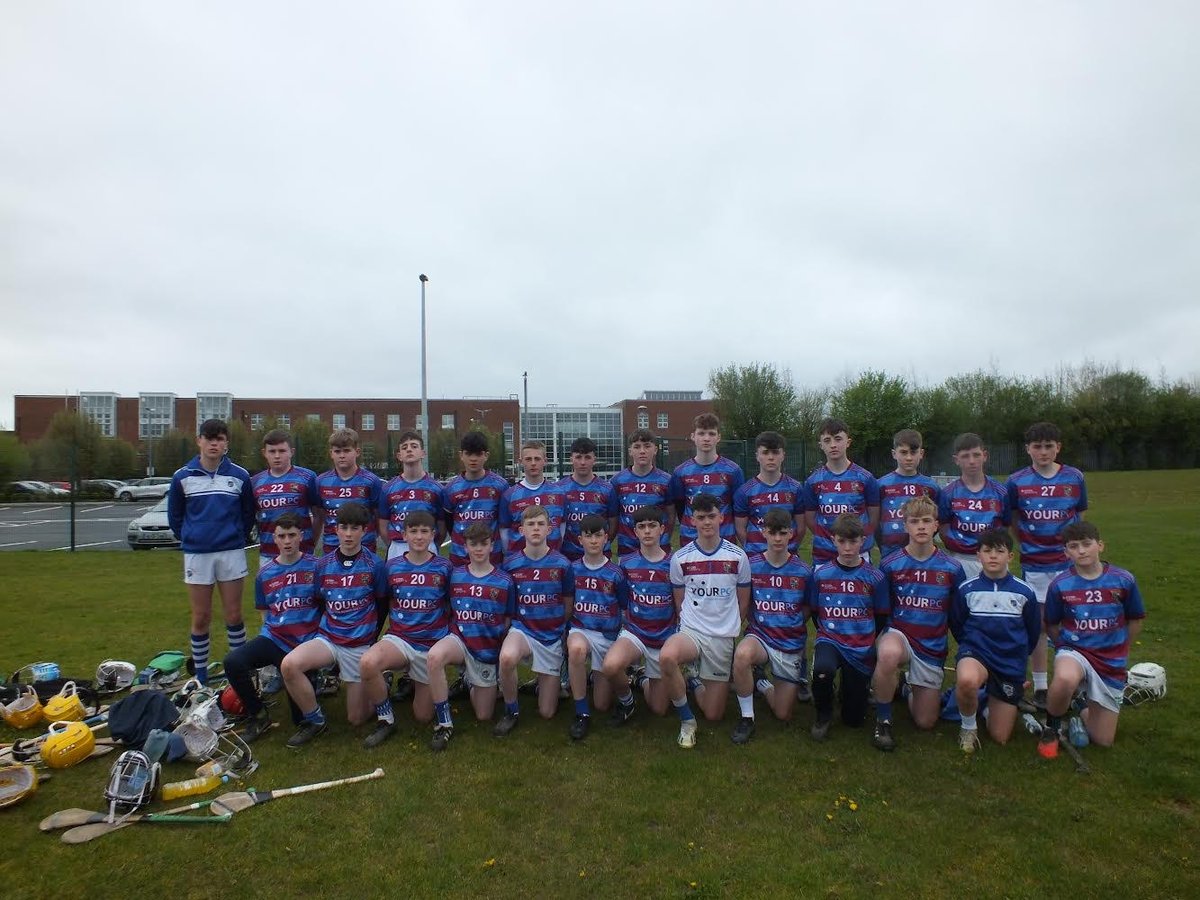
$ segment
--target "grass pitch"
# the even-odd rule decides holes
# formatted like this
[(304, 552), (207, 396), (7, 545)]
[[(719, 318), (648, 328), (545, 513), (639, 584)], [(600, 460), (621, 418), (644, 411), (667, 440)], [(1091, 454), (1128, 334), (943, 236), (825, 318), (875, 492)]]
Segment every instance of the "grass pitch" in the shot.
[[(489, 725), (474, 725), (466, 702), (455, 709), (458, 732), (449, 751), (435, 757), (427, 748), (429, 732), (399, 708), (399, 735), (376, 751), (362, 751), (359, 741), (370, 728), (350, 729), (340, 699), (325, 703), (331, 729), (302, 754), (286, 751), (287, 724), (254, 746), (263, 764), (251, 783), (263, 790), (385, 769), (383, 780), (278, 801), (237, 814), (227, 826), (138, 825), (74, 848), (35, 828), (44, 815), (69, 806), (98, 809), (112, 756), (57, 773), (26, 804), (0, 812), (5, 838), (0, 877), (4, 897), (143, 895), (194, 897), (460, 895), (494, 897), (634, 896), (1021, 897), (1034, 895), (1200, 897), (1196, 701), (1198, 613), (1200, 472), (1097, 473), (1088, 477), (1092, 519), (1101, 527), (1110, 560), (1135, 572), (1150, 614), (1131, 659), (1157, 661), (1167, 667), (1171, 693), (1162, 701), (1124, 710), (1115, 748), (1084, 750), (1093, 774), (1077, 776), (1068, 758), (1043, 762), (1022, 729), (1005, 748), (988, 743), (970, 760), (957, 751), (954, 724), (919, 735), (898, 707), (896, 752), (881, 754), (870, 746), (870, 728), (835, 727), (824, 745), (809, 739), (812, 706), (800, 705), (791, 726), (775, 723), (758, 703), (758, 734), (747, 748), (729, 743), (736, 706), (718, 726), (701, 722), (698, 748), (687, 753), (674, 746), (677, 721), (641, 712), (627, 728), (611, 732), (600, 717), (585, 744), (568, 740), (569, 701), (552, 722), (541, 721), (526, 697), (521, 727), (506, 740), (492, 739)], [(186, 602), (178, 554), (36, 553), (0, 553), (0, 669), (44, 659), (59, 661), (65, 674), (89, 677), (105, 656), (144, 662), (162, 648), (186, 648)], [(190, 765), (176, 762), (165, 773), (171, 781), (191, 776)], [(214, 659), (224, 650), (220, 630), (214, 633)], [(246, 588), (247, 621), (258, 621)]]

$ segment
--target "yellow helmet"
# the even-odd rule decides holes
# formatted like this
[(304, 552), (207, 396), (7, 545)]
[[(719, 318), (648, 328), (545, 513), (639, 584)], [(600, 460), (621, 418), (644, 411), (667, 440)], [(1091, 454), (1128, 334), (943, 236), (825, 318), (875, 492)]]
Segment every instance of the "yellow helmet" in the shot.
[(32, 766), (26, 765), (7, 765), (0, 767), (0, 808), (13, 805), (28, 797), (36, 791), (38, 784), (38, 778)]
[(95, 747), (95, 735), (91, 728), (81, 722), (68, 722), (58, 721), (50, 726), (49, 733), (42, 745), (40, 752), (43, 762), (50, 768), (64, 768), (73, 766), (89, 756)]
[(23, 685), (19, 696), (9, 704), (0, 706), (5, 720), (10, 726), (19, 729), (29, 728), (38, 724), (42, 718), (42, 705), (33, 687), (29, 685)]
[(62, 687), (59, 693), (48, 699), (43, 708), (43, 717), (48, 723), (78, 721), (86, 717), (86, 710), (80, 698), (74, 681), (67, 681)]

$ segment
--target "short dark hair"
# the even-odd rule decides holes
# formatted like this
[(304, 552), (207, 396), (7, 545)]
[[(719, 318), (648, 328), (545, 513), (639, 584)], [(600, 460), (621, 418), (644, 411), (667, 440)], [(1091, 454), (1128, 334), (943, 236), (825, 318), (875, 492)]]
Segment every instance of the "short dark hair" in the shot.
[(651, 504), (636, 508), (632, 515), (632, 520), (635, 526), (639, 523), (645, 521), (653, 521), (663, 525), (665, 521), (665, 515), (662, 507), (656, 504)]
[(642, 442), (651, 443), (657, 446), (658, 440), (656, 436), (650, 431), (646, 429), (637, 429), (628, 436), (627, 445), (632, 445), (633, 443)]
[(957, 454), (962, 451), (974, 449), (986, 449), (983, 439), (976, 433), (967, 432), (957, 436), (953, 444), (953, 452)]
[(472, 430), (465, 433), (460, 442), (460, 450), (465, 453), (472, 454), (485, 453), (489, 453), (489, 444), (486, 436), (482, 433), (476, 430)]
[(336, 510), (336, 525), (357, 525), (365, 528), (370, 522), (370, 516), (365, 505), (357, 502), (351, 502), (343, 505)]
[(832, 537), (838, 537), (850, 539), (863, 538), (865, 533), (862, 522), (859, 516), (853, 513), (842, 513), (837, 517), (829, 530)]
[(293, 511), (288, 511), (281, 514), (273, 523), (273, 531), (277, 531), (283, 529), (293, 529), (303, 531), (303, 522), (299, 514)]
[(436, 521), (433, 515), (425, 510), (418, 509), (407, 513), (404, 518), (403, 522), (405, 529), (416, 527), (423, 527), (435, 529), (436, 525)]
[(573, 440), (568, 451), (572, 454), (582, 454), (595, 453), (597, 449), (595, 441), (584, 435)]
[(287, 443), (291, 448), (292, 444), (292, 436), (288, 430), (280, 428), (274, 428), (265, 433), (262, 439), (262, 447), (278, 444)]
[(413, 440), (417, 441), (424, 450), (425, 445), (423, 437), (419, 432), (413, 429), (406, 429), (399, 434), (396, 440), (397, 450), (400, 445), (408, 441)]
[(795, 522), (793, 516), (784, 509), (779, 507), (773, 507), (766, 512), (763, 519), (763, 530), (770, 532), (780, 532), (795, 529)]
[(1101, 539), (1098, 527), (1092, 521), (1083, 520), (1066, 524), (1058, 536), (1064, 545), (1069, 542), (1088, 540), (1097, 541)]
[(902, 429), (893, 435), (893, 448), (897, 449), (904, 446), (914, 449), (921, 449), (923, 446), (923, 438), (920, 432), (914, 429)]
[(755, 447), (770, 450), (781, 450), (785, 449), (785, 441), (782, 435), (774, 431), (764, 431), (757, 436), (755, 442)]
[(839, 433), (845, 433), (849, 436), (849, 430), (846, 424), (842, 419), (834, 417), (826, 417), (820, 422), (817, 433), (819, 437), (826, 434), (833, 436)]
[(473, 544), (486, 543), (490, 545), (494, 542), (494, 534), (492, 528), (489, 524), (480, 521), (476, 521), (467, 526), (463, 533), (464, 542), (467, 544)]
[(593, 534), (599, 532), (606, 532), (608, 525), (607, 519), (601, 516), (593, 514), (588, 514), (580, 521), (580, 534)]
[(215, 439), (223, 436), (229, 438), (229, 431), (226, 422), (218, 418), (211, 418), (202, 422), (198, 429), (198, 436), (209, 439)]
[(703, 413), (695, 417), (693, 428), (694, 430), (705, 429), (720, 430), (720, 421), (718, 416), (713, 413)]
[(985, 530), (979, 535), (979, 549), (998, 549), (1003, 548), (1011, 552), (1014, 546), (1012, 536), (1008, 528), (994, 527)]
[(1045, 421), (1034, 423), (1027, 428), (1024, 435), (1024, 444), (1047, 441), (1061, 443), (1061, 432), (1057, 425)]
[(715, 496), (707, 493), (699, 493), (691, 500), (691, 510), (693, 514), (699, 512), (720, 511), (721, 508), (719, 502)]

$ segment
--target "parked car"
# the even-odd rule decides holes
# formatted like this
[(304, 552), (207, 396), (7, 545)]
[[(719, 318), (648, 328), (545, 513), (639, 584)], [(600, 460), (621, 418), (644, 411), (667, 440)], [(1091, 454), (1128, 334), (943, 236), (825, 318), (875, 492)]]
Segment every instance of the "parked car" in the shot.
[(53, 481), (51, 482), (47, 482), (51, 487), (56, 488), (69, 495), (71, 492), (71, 486), (70, 482), (60, 481)]
[(171, 477), (149, 477), (136, 480), (121, 486), (116, 492), (116, 500), (131, 502), (136, 500), (157, 499), (165, 497), (168, 492), (171, 481)]
[(118, 490), (125, 486), (126, 482), (114, 479), (89, 479), (81, 482), (81, 493), (111, 498), (116, 498)]
[(9, 483), (7, 493), (15, 497), (25, 499), (55, 499), (70, 495), (69, 491), (65, 491), (46, 482), (33, 480), (23, 480)]
[(168, 501), (165, 496), (149, 510), (131, 522), (127, 529), (127, 541), (133, 550), (143, 550), (155, 547), (178, 547), (181, 543), (171, 529), (168, 520), (167, 509)]

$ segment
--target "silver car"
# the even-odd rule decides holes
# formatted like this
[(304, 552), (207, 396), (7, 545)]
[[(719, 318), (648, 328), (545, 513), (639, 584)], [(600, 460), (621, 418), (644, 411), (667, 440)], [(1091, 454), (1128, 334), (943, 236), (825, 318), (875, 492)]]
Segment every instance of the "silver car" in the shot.
[(157, 499), (165, 497), (168, 493), (171, 481), (171, 477), (149, 477), (136, 480), (122, 486), (118, 489), (115, 496), (117, 500), (131, 502), (136, 500)]
[(155, 547), (179, 547), (180, 541), (170, 528), (167, 512), (168, 500), (164, 496), (157, 504), (129, 524), (127, 531), (127, 540), (131, 548), (135, 550), (149, 549)]

